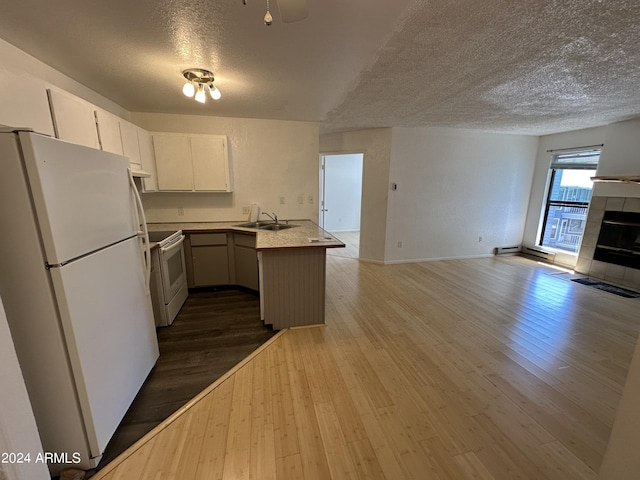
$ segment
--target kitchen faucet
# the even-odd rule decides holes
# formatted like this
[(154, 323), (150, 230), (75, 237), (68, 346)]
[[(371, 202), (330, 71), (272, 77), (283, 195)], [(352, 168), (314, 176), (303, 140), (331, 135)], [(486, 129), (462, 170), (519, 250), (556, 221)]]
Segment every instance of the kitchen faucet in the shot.
[(266, 212), (261, 212), (265, 215), (266, 215), (273, 220), (277, 224), (279, 223), (277, 215), (274, 212), (271, 216), (270, 214)]

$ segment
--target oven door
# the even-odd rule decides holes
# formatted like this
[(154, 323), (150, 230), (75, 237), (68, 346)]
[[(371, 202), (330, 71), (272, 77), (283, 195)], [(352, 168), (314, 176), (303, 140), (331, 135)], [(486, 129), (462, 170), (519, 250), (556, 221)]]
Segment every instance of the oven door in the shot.
[(174, 296), (186, 285), (186, 280), (184, 252), (183, 244), (185, 236), (181, 235), (179, 238), (167, 245), (160, 247), (160, 265), (162, 277), (164, 296), (165, 294), (165, 303), (169, 303)]

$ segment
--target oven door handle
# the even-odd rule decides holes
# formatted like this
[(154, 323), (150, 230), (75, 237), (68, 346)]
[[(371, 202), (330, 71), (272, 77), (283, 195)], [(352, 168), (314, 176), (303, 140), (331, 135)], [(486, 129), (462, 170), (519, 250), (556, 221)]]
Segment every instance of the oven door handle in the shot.
[(185, 238), (185, 235), (181, 235), (181, 236), (169, 244), (159, 248), (163, 254), (168, 254), (172, 253), (175, 249), (181, 248)]

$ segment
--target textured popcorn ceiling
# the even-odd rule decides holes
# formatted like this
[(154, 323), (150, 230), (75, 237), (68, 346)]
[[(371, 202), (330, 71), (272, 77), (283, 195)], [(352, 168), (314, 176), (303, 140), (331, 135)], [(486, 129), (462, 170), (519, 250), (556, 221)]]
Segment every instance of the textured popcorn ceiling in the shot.
[[(69, 75), (131, 111), (163, 112), (312, 121), (321, 122), (324, 131), (396, 126), (445, 126), (530, 134), (544, 134), (595, 126), (640, 116), (640, 1), (612, 0), (513, 1), (509, 0), (309, 0), (309, 18), (296, 24), (280, 23), (275, 0), (271, 0), (275, 22), (270, 28), (261, 24), (265, 6), (262, 0), (249, 0), (245, 7), (240, 0), (108, 0), (22, 0), (5, 4), (0, 19), (0, 37)], [(181, 70), (196, 66), (213, 70), (223, 95), (222, 100), (201, 105), (181, 95)]]

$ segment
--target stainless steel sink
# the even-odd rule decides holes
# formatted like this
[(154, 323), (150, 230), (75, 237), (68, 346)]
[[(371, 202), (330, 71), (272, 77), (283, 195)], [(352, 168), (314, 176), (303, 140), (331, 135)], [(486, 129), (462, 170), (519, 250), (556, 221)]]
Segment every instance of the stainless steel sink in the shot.
[(259, 228), (263, 227), (272, 223), (271, 221), (259, 221), (255, 222), (251, 222), (234, 225), (237, 227), (246, 228)]
[(279, 230), (286, 229), (298, 226), (299, 225), (294, 225), (281, 223), (277, 223), (270, 221), (260, 221), (256, 222), (251, 222), (234, 225), (237, 227), (246, 228), (250, 228), (264, 230)]
[(258, 227), (262, 230), (279, 230), (286, 229), (294, 227), (298, 226), (297, 225), (274, 223), (270, 223), (272, 224), (265, 225), (261, 227)]

